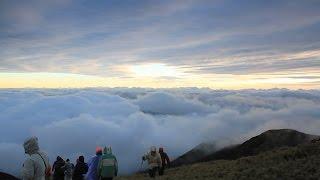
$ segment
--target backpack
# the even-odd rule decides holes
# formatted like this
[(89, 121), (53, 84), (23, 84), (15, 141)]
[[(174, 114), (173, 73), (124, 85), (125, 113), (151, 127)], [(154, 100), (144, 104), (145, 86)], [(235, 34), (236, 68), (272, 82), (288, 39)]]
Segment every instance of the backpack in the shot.
[(103, 178), (105, 178), (117, 176), (117, 169), (116, 165), (117, 161), (114, 155), (106, 154), (102, 156), (100, 161), (99, 164), (99, 170), (100, 168), (99, 175)]

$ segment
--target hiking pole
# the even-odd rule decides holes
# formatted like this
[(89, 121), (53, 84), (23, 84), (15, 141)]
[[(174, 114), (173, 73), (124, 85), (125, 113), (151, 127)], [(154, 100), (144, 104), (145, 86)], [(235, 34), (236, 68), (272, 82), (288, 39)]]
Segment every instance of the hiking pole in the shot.
[(142, 171), (142, 168), (144, 160), (142, 158), (140, 166), (140, 171)]

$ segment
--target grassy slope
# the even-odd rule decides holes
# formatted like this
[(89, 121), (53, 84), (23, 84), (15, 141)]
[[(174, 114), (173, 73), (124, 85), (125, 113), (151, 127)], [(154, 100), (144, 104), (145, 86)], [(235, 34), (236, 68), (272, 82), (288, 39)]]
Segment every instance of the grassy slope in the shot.
[[(189, 165), (171, 169), (166, 171), (166, 175), (162, 177), (157, 177), (157, 179), (175, 179), (179, 180), (196, 179), (263, 179), (282, 179), (280, 180), (289, 179), (320, 179), (320, 141), (316, 142), (289, 148), (283, 148), (262, 153), (256, 156), (246, 157), (235, 160), (221, 160)], [(117, 180), (136, 179), (148, 179), (145, 174), (139, 174), (127, 177), (118, 177)]]

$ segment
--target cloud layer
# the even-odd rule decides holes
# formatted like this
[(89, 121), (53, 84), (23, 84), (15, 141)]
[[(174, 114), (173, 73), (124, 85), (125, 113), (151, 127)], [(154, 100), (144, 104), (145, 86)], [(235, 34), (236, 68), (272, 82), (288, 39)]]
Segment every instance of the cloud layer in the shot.
[(203, 141), (215, 141), (221, 146), (232, 143), (240, 142), (267, 129), (280, 128), (291, 128), (313, 134), (320, 134), (320, 91), (312, 90), (306, 90), (292, 91), (283, 89), (263, 90), (221, 91), (205, 89), (127, 89), (116, 88), (118, 89), (46, 90), (0, 90), (0, 171), (10, 172), (18, 175), (24, 158), (22, 144), (24, 139), (32, 135), (39, 136), (40, 148), (48, 153), (52, 162), (57, 155), (75, 160), (78, 155), (85, 155), (87, 161), (93, 154), (96, 146), (111, 145), (119, 160), (121, 174), (128, 173), (138, 170), (141, 155), (147, 151), (149, 147), (153, 145), (165, 147), (171, 157), (175, 157)]

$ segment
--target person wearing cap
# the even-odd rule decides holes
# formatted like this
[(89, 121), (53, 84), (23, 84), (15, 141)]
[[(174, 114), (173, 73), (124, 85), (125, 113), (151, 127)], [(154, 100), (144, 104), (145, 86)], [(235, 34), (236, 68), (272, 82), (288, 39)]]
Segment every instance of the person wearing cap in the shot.
[(64, 170), (63, 166), (65, 165), (65, 161), (59, 156), (57, 156), (56, 160), (53, 164), (52, 169), (53, 173), (54, 171), (53, 175), (53, 179), (56, 180), (60, 180), (64, 179)]
[(147, 160), (149, 168), (148, 172), (150, 177), (153, 178), (154, 178), (157, 170), (158, 172), (161, 167), (162, 169), (162, 163), (160, 154), (157, 152), (156, 147), (154, 147), (154, 146), (150, 148), (150, 152), (143, 156), (142, 159), (143, 161)]
[(163, 147), (160, 147), (159, 149), (159, 153), (161, 157), (162, 165), (162, 166), (159, 170), (159, 174), (161, 177), (164, 173), (164, 169), (166, 168), (169, 168), (170, 166), (170, 160), (166, 152), (165, 153)]
[(89, 160), (88, 163), (88, 171), (86, 176), (86, 180), (97, 180), (98, 178), (98, 172), (97, 174), (98, 165), (102, 155), (102, 148), (100, 147), (96, 147), (96, 155)]
[(112, 180), (118, 173), (118, 165), (116, 157), (112, 154), (112, 149), (110, 146), (104, 148), (104, 151), (98, 166), (98, 173), (99, 179), (104, 180)]
[(26, 139), (23, 145), (24, 146), (25, 152), (28, 156), (27, 157), (23, 164), (21, 175), (22, 175), (22, 179), (27, 180), (44, 180), (49, 176), (50, 176), (51, 169), (48, 156), (44, 152), (40, 151), (38, 143), (38, 138), (36, 137), (33, 137)]

